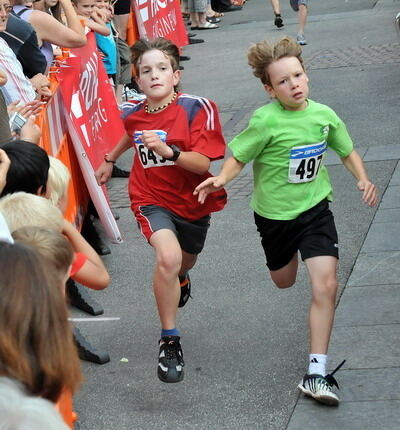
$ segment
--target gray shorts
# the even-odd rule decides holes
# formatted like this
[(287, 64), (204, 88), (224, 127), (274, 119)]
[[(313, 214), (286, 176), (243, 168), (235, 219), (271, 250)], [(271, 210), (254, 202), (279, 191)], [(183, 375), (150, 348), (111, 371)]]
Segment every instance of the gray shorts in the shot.
[(136, 220), (141, 231), (148, 241), (149, 241), (152, 234), (161, 229), (167, 229), (173, 231), (177, 238), (182, 250), (190, 254), (198, 255), (203, 249), (210, 223), (210, 217), (209, 215), (194, 221), (189, 221), (173, 213), (162, 207), (154, 205), (147, 205), (145, 206), (140, 206), (135, 213)]
[(293, 10), (297, 12), (299, 9), (299, 5), (302, 5), (307, 6), (308, 4), (308, 0), (290, 0), (290, 4)]

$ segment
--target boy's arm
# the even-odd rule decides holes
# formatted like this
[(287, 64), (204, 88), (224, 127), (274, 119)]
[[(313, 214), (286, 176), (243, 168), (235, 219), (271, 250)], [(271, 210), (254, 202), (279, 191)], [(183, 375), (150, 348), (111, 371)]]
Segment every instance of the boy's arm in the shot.
[(363, 162), (361, 158), (357, 152), (354, 149), (347, 157), (341, 158), (344, 165), (352, 174), (358, 181), (357, 184), (358, 189), (363, 192), (362, 197), (363, 201), (370, 206), (374, 206), (377, 202), (377, 192), (376, 187), (369, 179)]
[[(184, 169), (200, 175), (206, 173), (210, 166), (210, 159), (206, 156), (194, 151), (187, 152), (181, 151), (179, 157), (175, 162), (175, 164)], [(164, 142), (160, 140), (159, 136), (155, 133), (150, 131), (143, 131), (142, 140), (145, 147), (155, 152), (162, 157), (167, 159), (173, 157), (174, 154), (172, 148)]]
[(91, 19), (87, 19), (86, 22), (87, 27), (88, 27), (93, 31), (101, 35), (105, 36), (109, 36), (111, 32), (109, 28), (106, 25), (97, 11), (94, 11), (92, 15), (91, 14)]
[(73, 279), (90, 288), (97, 289), (104, 289), (109, 285), (110, 281), (109, 275), (100, 257), (72, 224), (65, 220), (64, 221), (62, 233), (65, 235), (72, 246), (75, 252), (79, 252), (83, 254), (88, 258), (79, 271), (74, 275)]
[(226, 184), (239, 175), (239, 174), (245, 165), (246, 164), (239, 161), (233, 157), (230, 157), (223, 165), (221, 170), (218, 176), (208, 178), (196, 187), (193, 194), (198, 196), (198, 201), (203, 204), (205, 200), (208, 195), (223, 188)]
[(131, 142), (131, 138), (126, 132), (119, 142), (106, 157), (110, 162), (103, 161), (101, 165), (98, 168), (95, 173), (95, 177), (99, 185), (103, 185), (108, 181), (111, 176), (112, 172), (113, 164), (118, 158), (132, 146)]

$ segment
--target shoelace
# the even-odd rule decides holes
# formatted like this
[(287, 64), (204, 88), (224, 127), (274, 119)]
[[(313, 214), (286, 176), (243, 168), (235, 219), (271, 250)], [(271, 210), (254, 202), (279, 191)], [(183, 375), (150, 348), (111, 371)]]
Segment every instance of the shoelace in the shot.
[(347, 360), (343, 360), (331, 373), (326, 375), (325, 378), (325, 380), (329, 386), (330, 387), (332, 387), (334, 384), (339, 390), (339, 386), (336, 380), (333, 375), (343, 366), (346, 361)]
[(179, 344), (174, 341), (170, 341), (165, 343), (165, 356), (167, 360), (172, 360), (176, 358), (177, 358), (179, 364), (181, 364), (183, 360), (183, 354)]

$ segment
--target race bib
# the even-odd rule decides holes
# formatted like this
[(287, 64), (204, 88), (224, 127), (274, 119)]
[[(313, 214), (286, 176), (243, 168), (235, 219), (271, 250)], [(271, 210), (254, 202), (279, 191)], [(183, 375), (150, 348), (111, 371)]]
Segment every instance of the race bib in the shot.
[[(134, 134), (134, 141), (136, 150), (140, 161), (144, 169), (155, 167), (171, 166), (175, 164), (173, 161), (167, 160), (159, 155), (155, 152), (145, 147), (141, 140), (142, 131), (136, 131)], [(165, 142), (167, 133), (162, 130), (149, 130), (154, 132), (159, 135), (160, 139)]]
[(293, 183), (304, 183), (313, 181), (316, 177), (321, 166), (322, 160), (327, 149), (327, 144), (326, 141), (311, 145), (298, 146), (291, 149), (290, 154), (288, 178), (288, 182)]

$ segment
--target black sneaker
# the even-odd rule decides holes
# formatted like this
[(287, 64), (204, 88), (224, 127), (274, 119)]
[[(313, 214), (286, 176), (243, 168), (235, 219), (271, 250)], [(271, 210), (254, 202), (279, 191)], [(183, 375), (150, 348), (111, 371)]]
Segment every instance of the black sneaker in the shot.
[(178, 306), (180, 308), (184, 306), (191, 297), (192, 299), (191, 292), (191, 282), (189, 274), (186, 274), (186, 278), (181, 282), (180, 283), (181, 290), (181, 294)]
[(184, 377), (184, 372), (183, 368), (184, 364), (182, 348), (181, 348), (179, 336), (165, 336), (160, 339), (159, 344), (160, 348), (158, 366), (158, 376), (161, 381), (168, 383), (176, 383), (182, 381)]
[(345, 359), (332, 373), (325, 376), (318, 374), (305, 375), (302, 380), (298, 387), (304, 394), (313, 398), (317, 401), (324, 404), (332, 406), (338, 406), (340, 401), (338, 396), (332, 390), (334, 385), (339, 389), (338, 383), (337, 382), (333, 375), (336, 371), (340, 369), (345, 362)]
[(130, 172), (119, 167), (114, 164), (113, 167), (112, 173), (112, 177), (127, 178), (130, 176)]
[(276, 14), (275, 16), (275, 20), (274, 23), (277, 28), (282, 28), (284, 26), (283, 21), (280, 14)]

